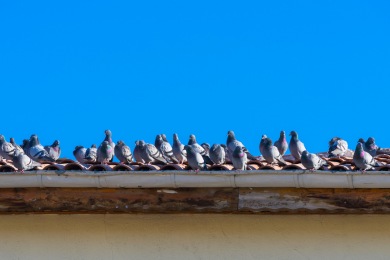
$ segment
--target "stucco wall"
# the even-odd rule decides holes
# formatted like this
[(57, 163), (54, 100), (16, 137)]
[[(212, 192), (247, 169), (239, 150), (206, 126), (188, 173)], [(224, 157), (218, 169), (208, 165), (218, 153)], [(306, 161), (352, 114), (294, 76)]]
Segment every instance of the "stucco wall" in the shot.
[(0, 215), (0, 259), (187, 259), (334, 259), (390, 259), (390, 216), (384, 215), (240, 215), (221, 215), (209, 214), (197, 215), (187, 214), (183, 215), (176, 214), (172, 215)]

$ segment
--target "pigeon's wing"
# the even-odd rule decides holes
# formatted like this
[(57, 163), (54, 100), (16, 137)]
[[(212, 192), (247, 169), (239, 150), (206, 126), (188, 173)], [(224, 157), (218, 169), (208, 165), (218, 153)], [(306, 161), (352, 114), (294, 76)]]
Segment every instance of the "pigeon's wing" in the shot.
[(16, 149), (15, 148), (11, 143), (5, 142), (4, 142), (2, 146), (3, 153), (11, 157), (13, 156)]
[(163, 163), (167, 163), (166, 159), (165, 159), (154, 145), (148, 144), (147, 145), (147, 151), (150, 156), (155, 160)]
[(278, 165), (279, 164), (283, 166), (287, 165), (286, 161), (283, 158), (280, 153), (278, 148), (276, 146), (272, 146), (272, 154), (274, 159), (278, 161)]

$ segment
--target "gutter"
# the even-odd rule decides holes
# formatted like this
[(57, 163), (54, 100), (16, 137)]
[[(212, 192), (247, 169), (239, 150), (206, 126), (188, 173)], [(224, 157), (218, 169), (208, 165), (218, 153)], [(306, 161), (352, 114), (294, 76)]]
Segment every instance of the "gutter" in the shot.
[(358, 188), (390, 188), (390, 174), (386, 174), (384, 171), (372, 171), (364, 173), (353, 171), (340, 172), (324, 171), (317, 171), (313, 173), (303, 170), (282, 170), (278, 171), (270, 170), (254, 170), (246, 172), (232, 171), (202, 171), (198, 173), (177, 170), (167, 171), (131, 171), (109, 172), (71, 171), (57, 170), (55, 171), (31, 171), (23, 173), (13, 172), (4, 172), (0, 174), (0, 188), (218, 188), (317, 188), (347, 188), (351, 189)]

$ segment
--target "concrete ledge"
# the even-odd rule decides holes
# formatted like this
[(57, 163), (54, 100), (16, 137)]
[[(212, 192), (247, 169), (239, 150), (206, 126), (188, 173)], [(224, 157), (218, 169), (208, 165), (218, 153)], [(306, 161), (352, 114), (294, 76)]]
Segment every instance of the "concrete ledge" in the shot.
[(294, 170), (290, 171), (286, 170), (277, 171), (269, 170), (255, 170), (243, 172), (237, 171), (206, 171), (197, 173), (186, 171), (123, 171), (118, 172), (114, 171), (107, 172), (73, 171), (40, 171), (21, 173), (0, 173), (0, 188), (58, 187), (69, 188), (195, 188), (228, 187), (232, 188), (241, 187), (246, 188), (250, 187), (257, 188), (276, 187), (297, 188), (390, 188), (390, 176), (387, 172), (379, 171), (368, 172), (363, 174), (360, 172), (340, 172), (318, 171), (313, 173), (302, 170)]

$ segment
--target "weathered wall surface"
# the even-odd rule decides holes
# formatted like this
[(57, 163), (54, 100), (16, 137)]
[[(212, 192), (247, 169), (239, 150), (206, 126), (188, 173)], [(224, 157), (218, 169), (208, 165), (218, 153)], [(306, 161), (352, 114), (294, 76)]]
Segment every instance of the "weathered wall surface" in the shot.
[(386, 215), (226, 215), (206, 214), (122, 215), (0, 215), (0, 259), (187, 259), (351, 259), (388, 259), (390, 255), (390, 216)]

